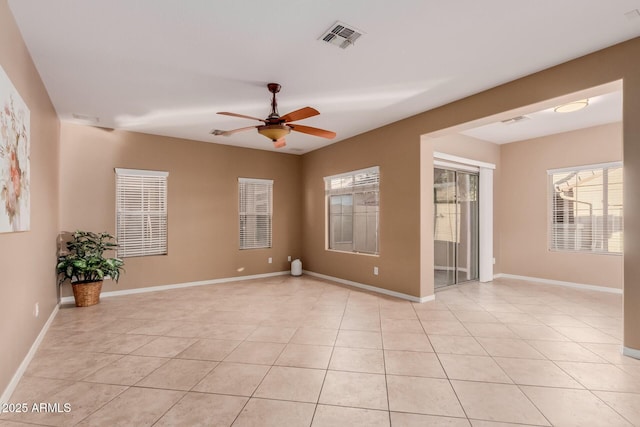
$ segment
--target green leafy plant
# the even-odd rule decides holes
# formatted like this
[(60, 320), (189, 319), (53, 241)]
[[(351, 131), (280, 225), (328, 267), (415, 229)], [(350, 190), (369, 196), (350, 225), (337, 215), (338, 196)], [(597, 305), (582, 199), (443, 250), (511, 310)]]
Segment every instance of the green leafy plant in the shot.
[(97, 233), (82, 231), (75, 231), (72, 235), (72, 239), (66, 243), (67, 252), (58, 256), (57, 269), (60, 284), (68, 280), (75, 284), (95, 282), (103, 280), (106, 275), (117, 282), (123, 269), (124, 262), (118, 258), (105, 258), (104, 252), (114, 250), (117, 246), (114, 237), (107, 233)]

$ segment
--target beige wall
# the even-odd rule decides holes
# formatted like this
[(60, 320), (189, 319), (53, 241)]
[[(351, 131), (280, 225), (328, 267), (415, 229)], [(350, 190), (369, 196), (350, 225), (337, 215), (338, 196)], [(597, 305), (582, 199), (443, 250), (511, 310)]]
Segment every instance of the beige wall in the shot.
[[(417, 297), (433, 295), (433, 212), (426, 222), (430, 225), (428, 248), (421, 249), (420, 225), (421, 136), (411, 118), (364, 134), (304, 155), (303, 160), (304, 191), (303, 214), (303, 265), (306, 270), (370, 285)], [(325, 250), (325, 205), (323, 177), (375, 165), (380, 165), (380, 253), (378, 257), (329, 251)], [(427, 140), (428, 154), (432, 162), (433, 152), (437, 151), (500, 165), (499, 146), (484, 141), (460, 135)], [(426, 188), (433, 188), (433, 163), (431, 167), (422, 165), (430, 180)], [(431, 282), (424, 288), (420, 287), (421, 268)], [(430, 259), (430, 268), (421, 263), (421, 251), (423, 256), (428, 249), (426, 257)], [(432, 204), (432, 191), (428, 190), (427, 201)], [(379, 266), (379, 276), (373, 274), (373, 266)], [(498, 252), (497, 242), (493, 251)]]
[(548, 191), (547, 170), (622, 160), (622, 123), (615, 123), (502, 145), (501, 150), (502, 178), (499, 191), (503, 202), (497, 211), (497, 219), (501, 226), (501, 244), (503, 248), (501, 263), (503, 273), (617, 288), (623, 288), (623, 256), (548, 251)]
[[(636, 327), (640, 322), (640, 312), (634, 308), (640, 305), (640, 237), (640, 206), (640, 129), (640, 60), (640, 37), (488, 90), (307, 154), (303, 158), (304, 192), (303, 216), (304, 255), (307, 268), (316, 272), (345, 278), (413, 295), (429, 295), (433, 288), (433, 208), (428, 202), (433, 183), (432, 170), (432, 157), (428, 149), (421, 149), (420, 136), (444, 129), (621, 79), (624, 79), (623, 131), (625, 171), (625, 248), (624, 263), (625, 345), (640, 350), (640, 330)], [(347, 254), (337, 254), (324, 250), (323, 213), (322, 176), (367, 166), (381, 164), (381, 254), (379, 259)], [(370, 273), (373, 263), (381, 264), (381, 276), (375, 277)]]
[[(9, 77), (30, 110), (30, 121), (31, 149), (30, 153), (31, 229), (26, 232), (0, 234), (0, 359), (0, 396), (8, 385), (57, 303), (57, 291), (55, 273), (56, 239), (58, 227), (58, 173), (59, 123), (45, 88), (22, 39), (6, 1), (0, 0), (0, 65)], [(36, 301), (40, 307), (39, 318), (35, 317), (33, 313)]]
[[(297, 257), (301, 256), (301, 160), (299, 156), (122, 131), (112, 131), (86, 126), (63, 123), (61, 127), (60, 175), (61, 230), (72, 231), (76, 229), (115, 232), (115, 168), (146, 169), (168, 171), (168, 256), (126, 258), (125, 273), (118, 284), (107, 281), (103, 289), (108, 291), (268, 273), (289, 270), (288, 256)], [(273, 179), (273, 247), (269, 249), (238, 250), (238, 177)], [(63, 289), (63, 295), (71, 295), (68, 283)], [(268, 265), (267, 258), (273, 257), (273, 263)]]
[[(419, 192), (419, 135), (411, 135), (402, 123), (398, 123), (304, 155), (303, 160), (303, 266), (306, 270), (383, 288), (415, 296), (420, 295), (415, 288), (419, 271), (420, 240), (414, 225), (419, 221), (419, 199), (411, 196)], [(345, 253), (325, 250), (325, 214), (324, 177), (365, 168), (372, 166), (380, 166), (380, 174), (379, 256)], [(379, 267), (379, 276), (373, 274), (373, 266)]]

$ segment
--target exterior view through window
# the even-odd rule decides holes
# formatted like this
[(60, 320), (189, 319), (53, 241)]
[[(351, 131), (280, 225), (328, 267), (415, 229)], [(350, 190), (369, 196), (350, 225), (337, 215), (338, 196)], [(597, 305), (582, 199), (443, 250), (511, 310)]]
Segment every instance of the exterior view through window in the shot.
[(325, 191), (327, 202), (328, 222), (328, 230), (327, 243), (328, 249), (358, 253), (375, 254), (379, 253), (379, 167), (374, 167), (332, 176), (325, 177)]
[(621, 254), (623, 250), (623, 174), (622, 163), (613, 163), (555, 170), (548, 171), (550, 192), (550, 202), (551, 210), (549, 240), (550, 250)]

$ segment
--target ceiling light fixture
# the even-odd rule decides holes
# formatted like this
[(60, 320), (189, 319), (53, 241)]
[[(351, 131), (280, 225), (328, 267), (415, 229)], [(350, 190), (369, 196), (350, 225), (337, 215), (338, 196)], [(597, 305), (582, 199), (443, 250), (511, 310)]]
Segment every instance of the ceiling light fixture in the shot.
[(291, 128), (284, 124), (274, 124), (261, 126), (257, 127), (259, 133), (275, 142), (276, 141), (284, 137), (291, 132)]
[(554, 108), (554, 112), (561, 113), (565, 113), (577, 111), (583, 109), (589, 105), (589, 99), (583, 99), (579, 100), (560, 105)]

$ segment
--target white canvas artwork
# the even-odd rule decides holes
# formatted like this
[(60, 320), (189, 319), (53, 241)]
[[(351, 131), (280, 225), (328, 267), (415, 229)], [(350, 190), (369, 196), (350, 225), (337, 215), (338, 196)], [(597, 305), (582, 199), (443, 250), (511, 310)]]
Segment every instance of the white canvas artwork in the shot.
[(2, 68), (0, 66), (0, 232), (11, 232), (26, 231), (30, 229), (30, 112), (23, 100)]

